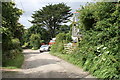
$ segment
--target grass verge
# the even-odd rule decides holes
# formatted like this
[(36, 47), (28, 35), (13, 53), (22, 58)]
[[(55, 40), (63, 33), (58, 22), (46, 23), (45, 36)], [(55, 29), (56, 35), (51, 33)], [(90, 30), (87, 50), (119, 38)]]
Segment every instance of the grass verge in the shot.
[(5, 66), (4, 64), (3, 68), (11, 69), (14, 69), (21, 68), (22, 65), (24, 60), (24, 55), (21, 53), (17, 55), (16, 56), (14, 59), (9, 59), (5, 61)]
[(60, 58), (64, 60), (77, 66), (81, 68), (83, 67), (80, 65), (80, 61), (77, 61), (75, 57), (72, 56), (74, 55), (68, 54), (55, 53), (50, 52), (50, 54), (51, 54)]

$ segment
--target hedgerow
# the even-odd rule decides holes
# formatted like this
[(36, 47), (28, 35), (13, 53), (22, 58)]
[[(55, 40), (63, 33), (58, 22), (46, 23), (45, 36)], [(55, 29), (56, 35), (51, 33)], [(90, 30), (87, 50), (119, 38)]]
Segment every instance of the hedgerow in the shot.
[[(80, 28), (82, 30), (81, 32), (83, 36), (83, 40), (79, 42), (79, 53), (75, 54), (77, 55), (80, 54), (83, 55), (79, 57), (83, 64), (81, 64), (83, 68), (83, 69), (88, 71), (99, 78), (120, 78), (120, 53), (119, 49), (120, 39), (120, 32), (119, 27), (120, 23), (120, 16), (118, 15), (120, 12), (120, 8), (119, 3), (106, 2), (100, 2), (102, 3), (98, 3), (90, 4), (84, 7), (83, 9), (79, 10), (80, 13), (79, 20), (80, 18), (79, 22), (81, 23)], [(91, 18), (93, 22), (91, 24)], [(85, 25), (88, 24), (90, 25)]]
[(59, 33), (56, 37), (56, 44), (52, 45), (51, 50), (51, 52), (56, 53), (54, 52), (64, 53), (64, 45), (66, 42), (66, 34), (64, 33)]
[[(120, 79), (120, 49), (119, 51), (120, 45), (120, 24), (120, 3), (118, 2), (99, 2), (95, 3), (91, 3), (86, 5), (87, 6), (81, 7), (83, 8), (77, 11), (80, 12), (79, 19), (79, 27), (81, 30), (80, 34), (82, 34), (82, 40), (78, 42), (79, 44), (79, 45), (75, 51), (71, 54), (61, 54), (60, 56), (65, 58), (72, 63), (77, 65), (81, 67), (85, 70), (90, 72), (90, 73), (98, 78), (116, 79)], [(55, 48), (60, 48), (56, 45), (57, 47)], [(58, 54), (56, 53), (56, 55), (60, 55)]]

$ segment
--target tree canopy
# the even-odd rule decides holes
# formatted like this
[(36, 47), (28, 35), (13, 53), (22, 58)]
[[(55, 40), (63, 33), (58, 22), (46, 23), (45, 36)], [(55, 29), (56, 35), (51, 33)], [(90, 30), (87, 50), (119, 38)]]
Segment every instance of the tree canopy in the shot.
[(30, 44), (32, 47), (32, 49), (38, 49), (40, 46), (40, 41), (41, 39), (40, 34), (32, 34), (30, 37)]
[(3, 12), (2, 17), (2, 27), (7, 28), (11, 31), (12, 35), (14, 36), (17, 34), (15, 33), (16, 31), (17, 30), (21, 28), (23, 28), (23, 26), (19, 23), (18, 22), (18, 21), (20, 17), (21, 14), (22, 16), (23, 11), (22, 10), (15, 7), (15, 3), (11, 2), (3, 2), (2, 5), (2, 14)]
[(36, 25), (37, 25), (46, 29), (50, 32), (51, 38), (54, 37), (55, 37), (57, 29), (59, 29), (61, 24), (62, 23), (66, 23), (72, 15), (73, 14), (69, 11), (71, 11), (70, 6), (69, 8), (66, 4), (62, 3), (58, 3), (60, 4), (53, 4), (55, 5), (50, 4), (44, 7), (43, 8), (38, 10), (39, 11), (35, 11), (35, 12), (32, 16), (32, 18), (35, 20), (31, 21), (31, 22)]
[[(16, 53), (21, 53), (22, 49), (20, 45), (20, 42), (22, 42), (22, 38), (21, 38), (23, 34), (24, 30), (24, 26), (19, 23), (18, 21), (20, 17), (20, 14), (21, 16), (23, 12), (22, 10), (17, 8), (16, 6), (15, 8), (15, 3), (13, 2), (2, 2), (2, 28), (1, 26), (0, 30), (2, 34), (2, 42), (3, 40), (2, 45), (3, 54), (2, 55), (4, 60), (3, 61), (3, 66), (7, 65), (8, 61), (9, 60), (15, 58), (18, 54)], [(10, 65), (12, 65), (11, 63)]]
[[(31, 45), (30, 44), (32, 39), (30, 39), (30, 36), (34, 35), (32, 34), (36, 34), (40, 35), (40, 39), (41, 37), (40, 41), (41, 40), (39, 44), (39, 46), (41, 42), (42, 43), (43, 42), (48, 43), (50, 39), (49, 32), (45, 29), (39, 26), (35, 25), (32, 26), (24, 31), (24, 35), (21, 37), (25, 40), (23, 40), (24, 44), (27, 44), (26, 45), (26, 47), (31, 47)], [(24, 46), (25, 46), (25, 45), (24, 45)]]

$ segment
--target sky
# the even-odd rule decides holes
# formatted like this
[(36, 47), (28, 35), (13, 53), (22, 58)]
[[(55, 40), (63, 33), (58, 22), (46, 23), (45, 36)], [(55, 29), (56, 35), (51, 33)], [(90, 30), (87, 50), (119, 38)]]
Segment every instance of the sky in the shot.
[(19, 22), (25, 26), (25, 28), (28, 28), (32, 26), (32, 24), (27, 20), (31, 20), (29, 21), (33, 20), (32, 17), (31, 17), (34, 12), (35, 11), (41, 9), (43, 8), (41, 7), (44, 7), (49, 4), (57, 4), (62, 2), (66, 3), (66, 5), (70, 6), (72, 10), (72, 12), (75, 12), (79, 7), (80, 9), (80, 5), (85, 5), (86, 2), (90, 2), (93, 0), (12, 0), (15, 1), (16, 5), (17, 8), (18, 6), (18, 8), (23, 10), (24, 12), (22, 16), (20, 17)]

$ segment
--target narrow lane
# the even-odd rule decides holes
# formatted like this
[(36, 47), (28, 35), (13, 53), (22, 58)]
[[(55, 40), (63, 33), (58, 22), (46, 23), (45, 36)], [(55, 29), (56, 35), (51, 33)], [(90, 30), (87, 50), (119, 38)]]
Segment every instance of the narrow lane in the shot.
[(26, 49), (25, 51), (24, 49), (25, 60), (21, 70), (11, 71), (3, 71), (3, 78), (95, 78), (92, 76), (88, 74), (90, 73), (86, 72), (85, 72), (81, 69), (75, 66), (74, 65), (67, 62), (57, 57), (53, 56), (47, 52), (39, 53), (39, 51), (38, 50), (34, 50)]

